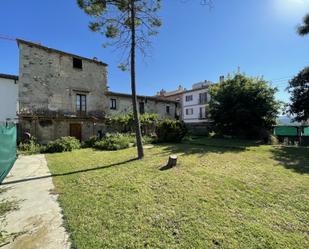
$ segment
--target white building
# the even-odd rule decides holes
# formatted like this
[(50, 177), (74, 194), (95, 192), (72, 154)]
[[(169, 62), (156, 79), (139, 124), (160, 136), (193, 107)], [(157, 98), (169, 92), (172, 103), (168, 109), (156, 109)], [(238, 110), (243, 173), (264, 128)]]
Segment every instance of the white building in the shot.
[(193, 85), (191, 90), (184, 91), (182, 95), (182, 118), (185, 123), (201, 123), (209, 121), (208, 119), (207, 106), (209, 102), (210, 98), (210, 93), (209, 95), (208, 89), (209, 85), (213, 84), (213, 83), (209, 81), (205, 81), (203, 82), (197, 83)]
[(0, 74), (0, 122), (4, 122), (9, 120), (13, 121), (17, 121), (17, 115), (18, 93), (18, 77), (14, 75)]

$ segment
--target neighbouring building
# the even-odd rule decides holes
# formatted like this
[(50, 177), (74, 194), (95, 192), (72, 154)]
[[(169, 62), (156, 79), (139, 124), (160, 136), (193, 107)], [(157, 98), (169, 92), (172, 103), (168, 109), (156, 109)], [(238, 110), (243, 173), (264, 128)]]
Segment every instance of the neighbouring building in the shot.
[(172, 101), (176, 101), (180, 103), (181, 101), (183, 92), (187, 90), (180, 85), (179, 85), (178, 89), (173, 91), (169, 91), (169, 92), (163, 89), (162, 89), (158, 92), (157, 93), (155, 97), (157, 97), (161, 99), (172, 100)]
[(18, 89), (18, 76), (5, 74), (0, 74), (0, 122), (12, 121), (15, 122), (17, 121), (17, 117)]
[(209, 122), (209, 117), (207, 109), (208, 103), (210, 99), (210, 95), (208, 91), (208, 87), (213, 83), (209, 81), (205, 81), (203, 82), (197, 83), (193, 85), (191, 90), (184, 91), (182, 95), (182, 118), (185, 123), (202, 123)]
[[(147, 113), (154, 113), (158, 114), (160, 119), (167, 119), (165, 118), (174, 119), (179, 119), (179, 104), (177, 101), (169, 100), (151, 96), (138, 96), (138, 109), (140, 114)], [(108, 114), (111, 116), (118, 116), (133, 112), (132, 105), (132, 98), (130, 94), (119, 93), (110, 91), (106, 93), (109, 104), (109, 110)]]
[(103, 131), (106, 106), (107, 76), (107, 64), (96, 60), (83, 57), (50, 48), (34, 43), (22, 40), (17, 40), (19, 48), (19, 110), (18, 112), (20, 125), (19, 130), (20, 137), (27, 132), (35, 136), (40, 143), (46, 143), (57, 138), (70, 135), (75, 137), (82, 141)]
[[(45, 144), (51, 141), (64, 136), (73, 136), (83, 141), (94, 135), (99, 135), (107, 131), (106, 122), (107, 117), (132, 113), (132, 102), (130, 94), (108, 91), (107, 80), (107, 64), (94, 59), (90, 59), (51, 48), (35, 43), (18, 39), (19, 55), (19, 76), (5, 75), (0, 75), (0, 122), (9, 119), (16, 119), (16, 107), (19, 125), (18, 130), (18, 136), (21, 140), (25, 134), (30, 134), (35, 137), (39, 143)], [(180, 86), (177, 90), (169, 92), (162, 90), (155, 96), (138, 96), (138, 105), (139, 113), (157, 113), (160, 119), (181, 119), (188, 124), (206, 124), (210, 122), (207, 110), (207, 104), (210, 98), (208, 91), (211, 81), (194, 84), (191, 90), (187, 90)], [(225, 79), (220, 77), (221, 81)]]
[(178, 103), (177, 115), (180, 119), (182, 116), (182, 107), (181, 109), (182, 103), (182, 94), (187, 90), (180, 85), (179, 85), (178, 89), (177, 89), (173, 91), (167, 91), (163, 89), (162, 89), (158, 92), (157, 93), (155, 97), (164, 100), (169, 100), (174, 101)]

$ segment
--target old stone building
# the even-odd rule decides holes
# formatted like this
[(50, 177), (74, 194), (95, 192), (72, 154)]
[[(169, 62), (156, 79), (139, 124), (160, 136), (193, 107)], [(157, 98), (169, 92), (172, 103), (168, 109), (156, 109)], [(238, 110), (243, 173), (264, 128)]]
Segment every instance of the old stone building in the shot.
[[(160, 119), (179, 119), (179, 106), (177, 101), (162, 99), (157, 97), (145, 96), (138, 96), (138, 108), (140, 114), (147, 113), (157, 113)], [(132, 98), (130, 94), (118, 93), (110, 91), (106, 93), (107, 99), (109, 103), (109, 107), (108, 116), (114, 116), (121, 115), (133, 112), (132, 105)]]
[(34, 43), (22, 40), (17, 40), (19, 48), (19, 56), (20, 60), (19, 71), (19, 120), (20, 124), (19, 133), (21, 136), (27, 132), (36, 137), (40, 143), (44, 143), (57, 138), (70, 135), (76, 137), (81, 140), (85, 140), (91, 136), (95, 135), (104, 130), (104, 120), (107, 100), (105, 93), (107, 90), (107, 64), (100, 62), (95, 59), (90, 59), (57, 50)]

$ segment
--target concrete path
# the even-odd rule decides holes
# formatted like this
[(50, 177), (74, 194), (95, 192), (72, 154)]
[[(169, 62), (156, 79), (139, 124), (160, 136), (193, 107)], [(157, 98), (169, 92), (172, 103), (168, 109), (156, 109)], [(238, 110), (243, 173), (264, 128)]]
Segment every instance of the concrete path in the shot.
[(57, 201), (57, 196), (51, 192), (54, 188), (46, 160), (44, 155), (35, 155), (33, 156), (22, 156), (16, 162), (11, 172), (11, 176), (8, 176), (0, 187), (8, 190), (0, 195), (0, 199), (13, 200), (18, 201), (18, 209), (7, 214), (5, 227), (0, 228), (11, 234), (16, 234), (11, 237), (11, 242), (0, 249), (69, 249), (70, 245), (69, 238), (63, 226), (63, 221), (60, 207)]

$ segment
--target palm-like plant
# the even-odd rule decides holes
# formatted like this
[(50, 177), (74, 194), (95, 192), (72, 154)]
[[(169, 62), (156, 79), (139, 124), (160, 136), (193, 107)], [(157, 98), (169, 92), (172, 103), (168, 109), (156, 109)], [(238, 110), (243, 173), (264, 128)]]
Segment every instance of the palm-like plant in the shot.
[(298, 34), (302, 36), (307, 35), (309, 34), (309, 14), (307, 14), (303, 19), (303, 24), (298, 27)]

